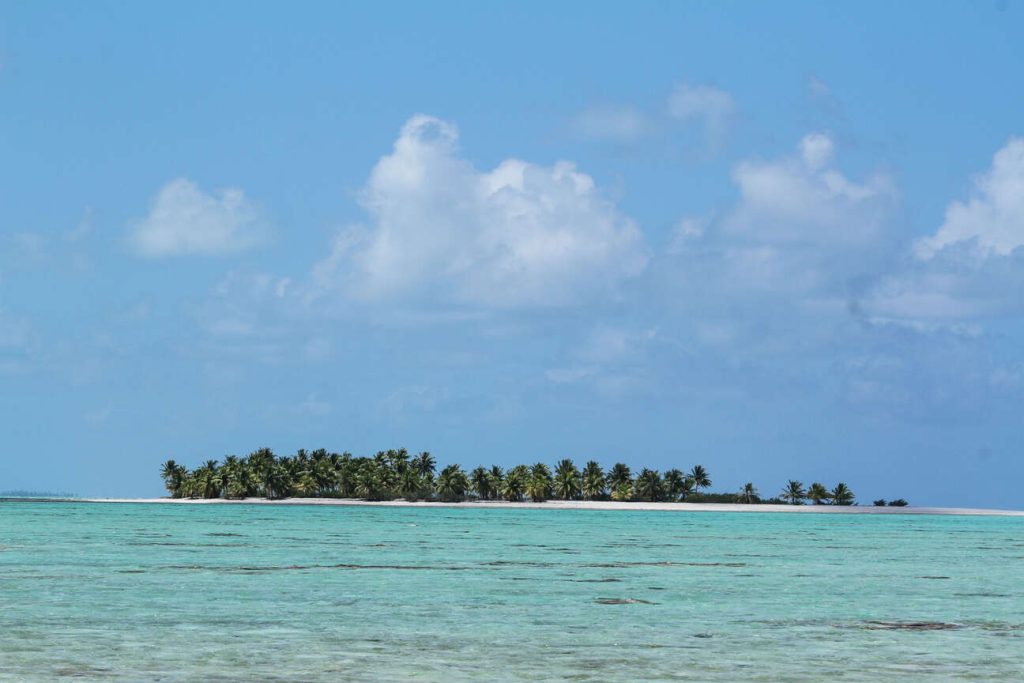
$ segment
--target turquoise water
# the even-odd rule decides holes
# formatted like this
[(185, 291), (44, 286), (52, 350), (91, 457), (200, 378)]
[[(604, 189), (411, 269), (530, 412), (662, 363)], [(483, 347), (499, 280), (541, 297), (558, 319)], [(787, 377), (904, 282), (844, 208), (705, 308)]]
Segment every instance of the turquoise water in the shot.
[[(412, 508), (170, 505), (0, 502), (0, 680), (287, 680), (506, 680), (879, 681), (1024, 681), (1024, 518)], [(906, 622), (937, 622), (944, 630), (911, 630)]]

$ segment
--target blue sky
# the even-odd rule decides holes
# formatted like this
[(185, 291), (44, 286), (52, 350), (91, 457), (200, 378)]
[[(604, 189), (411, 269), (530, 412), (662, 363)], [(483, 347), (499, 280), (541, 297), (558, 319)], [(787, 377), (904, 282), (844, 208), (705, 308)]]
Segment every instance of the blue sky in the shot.
[(159, 494), (158, 464), (168, 457), (190, 464), (267, 445), (282, 453), (319, 446), (361, 454), (396, 446), (432, 450), (442, 462), (510, 464), (567, 457), (659, 467), (706, 465), (720, 491), (751, 481), (769, 495), (790, 479), (849, 483), (862, 499), (903, 496), (915, 503), (1023, 507), (1020, 418), (1024, 395), (1024, 86), (1024, 6), (1015, 2), (907, 3), (596, 3), (546, 3), (200, 4), (7, 3), (0, 12), (0, 488), (68, 490), (87, 495)]

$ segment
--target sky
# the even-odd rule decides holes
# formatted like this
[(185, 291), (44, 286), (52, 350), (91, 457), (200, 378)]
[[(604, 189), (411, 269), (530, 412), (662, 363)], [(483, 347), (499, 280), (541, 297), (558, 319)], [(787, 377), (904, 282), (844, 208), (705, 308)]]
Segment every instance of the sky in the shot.
[(576, 459), (662, 469), (704, 464), (717, 490), (732, 491), (751, 480), (763, 495), (777, 494), (789, 479), (849, 484), (861, 502), (901, 496), (916, 504), (1022, 508), (1024, 362), (1024, 2), (947, 2), (315, 3), (42, 3), (0, 1), (0, 488), (63, 491), (95, 496), (160, 495), (159, 465), (169, 457), (187, 465), (268, 446), (280, 454), (320, 447), (363, 455), (398, 446), (468, 466)]

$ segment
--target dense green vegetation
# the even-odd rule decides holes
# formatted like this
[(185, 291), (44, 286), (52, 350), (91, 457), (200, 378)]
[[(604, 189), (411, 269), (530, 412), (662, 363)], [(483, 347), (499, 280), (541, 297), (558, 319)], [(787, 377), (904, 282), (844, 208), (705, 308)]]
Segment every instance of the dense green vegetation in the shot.
[(643, 467), (635, 476), (628, 465), (616, 462), (607, 471), (595, 461), (589, 461), (580, 470), (572, 460), (562, 459), (552, 469), (545, 463), (515, 466), (505, 470), (498, 466), (478, 467), (468, 472), (453, 463), (437, 471), (435, 458), (428, 452), (413, 455), (404, 449), (381, 451), (371, 457), (355, 457), (348, 453), (330, 453), (322, 448), (311, 452), (300, 450), (293, 456), (278, 457), (266, 447), (244, 457), (228, 456), (221, 462), (211, 459), (191, 471), (169, 459), (162, 467), (162, 479), (173, 498), (323, 497), (354, 498), (376, 501), (397, 499), (454, 502), (468, 499), (517, 501), (578, 500), (726, 502), (803, 504), (807, 499), (817, 504), (854, 505), (854, 495), (843, 482), (829, 490), (817, 482), (805, 491), (802, 482), (791, 480), (778, 498), (762, 499), (752, 483), (748, 483), (737, 494), (704, 492), (712, 483), (706, 468), (697, 464), (688, 471), (673, 468), (663, 472)]

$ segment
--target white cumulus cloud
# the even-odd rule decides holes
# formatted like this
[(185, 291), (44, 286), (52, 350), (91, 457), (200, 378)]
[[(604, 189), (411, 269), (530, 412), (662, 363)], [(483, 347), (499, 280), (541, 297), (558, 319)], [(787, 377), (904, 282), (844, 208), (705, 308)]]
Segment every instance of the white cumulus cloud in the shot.
[(877, 239), (896, 193), (893, 183), (886, 175), (876, 174), (859, 183), (848, 178), (832, 166), (833, 143), (827, 135), (812, 132), (800, 141), (798, 155), (777, 161), (744, 161), (733, 170), (733, 179), (741, 192), (741, 202), (726, 224), (727, 230), (738, 237), (747, 237), (761, 242), (833, 245), (840, 247), (870, 243)]
[(212, 194), (205, 193), (193, 182), (185, 178), (179, 178), (169, 182), (159, 190), (152, 202), (148, 216), (134, 225), (130, 240), (139, 255), (151, 257), (161, 257), (193, 254), (210, 255), (240, 251), (263, 243), (267, 236), (267, 226), (259, 210), (247, 200), (242, 189), (228, 188)]
[(795, 153), (774, 161), (749, 160), (739, 163), (731, 174), (741, 196), (738, 202), (702, 239), (674, 243), (676, 254), (691, 252), (700, 256), (694, 268), (705, 272), (707, 277), (721, 280), (722, 288), (799, 293), (830, 298), (846, 296), (854, 283), (877, 270), (894, 239), (889, 225), (897, 194), (891, 179), (882, 174), (873, 174), (860, 181), (851, 179), (834, 166), (834, 144), (826, 134), (812, 132), (801, 140)]
[(991, 169), (974, 180), (974, 192), (967, 202), (954, 201), (946, 208), (945, 221), (934, 235), (919, 240), (915, 245), (915, 254), (921, 259), (930, 259), (943, 249), (956, 245), (969, 245), (981, 256), (994, 255), (1006, 256), (1024, 244), (1024, 138), (1012, 138), (1004, 147), (995, 153)]
[(644, 270), (648, 256), (640, 229), (597, 189), (592, 178), (565, 161), (545, 167), (509, 158), (490, 171), (479, 171), (458, 153), (458, 129), (451, 123), (419, 114), (406, 121), (391, 153), (378, 160), (360, 197), (369, 218), (368, 225), (339, 233), (330, 254), (314, 267), (314, 280), (320, 289), (340, 289), (355, 299), (416, 298), (499, 307), (562, 306), (614, 293), (618, 284)]
[(1024, 228), (1024, 138), (1013, 138), (995, 154), (990, 169), (975, 178), (972, 196), (966, 201), (953, 201), (947, 207), (943, 224), (930, 236), (917, 240), (903, 268), (880, 282), (865, 303), (865, 309), (875, 314), (903, 320), (941, 320), (954, 325), (959, 321), (998, 316), (1022, 311), (1022, 301), (1017, 294), (1024, 285)]

